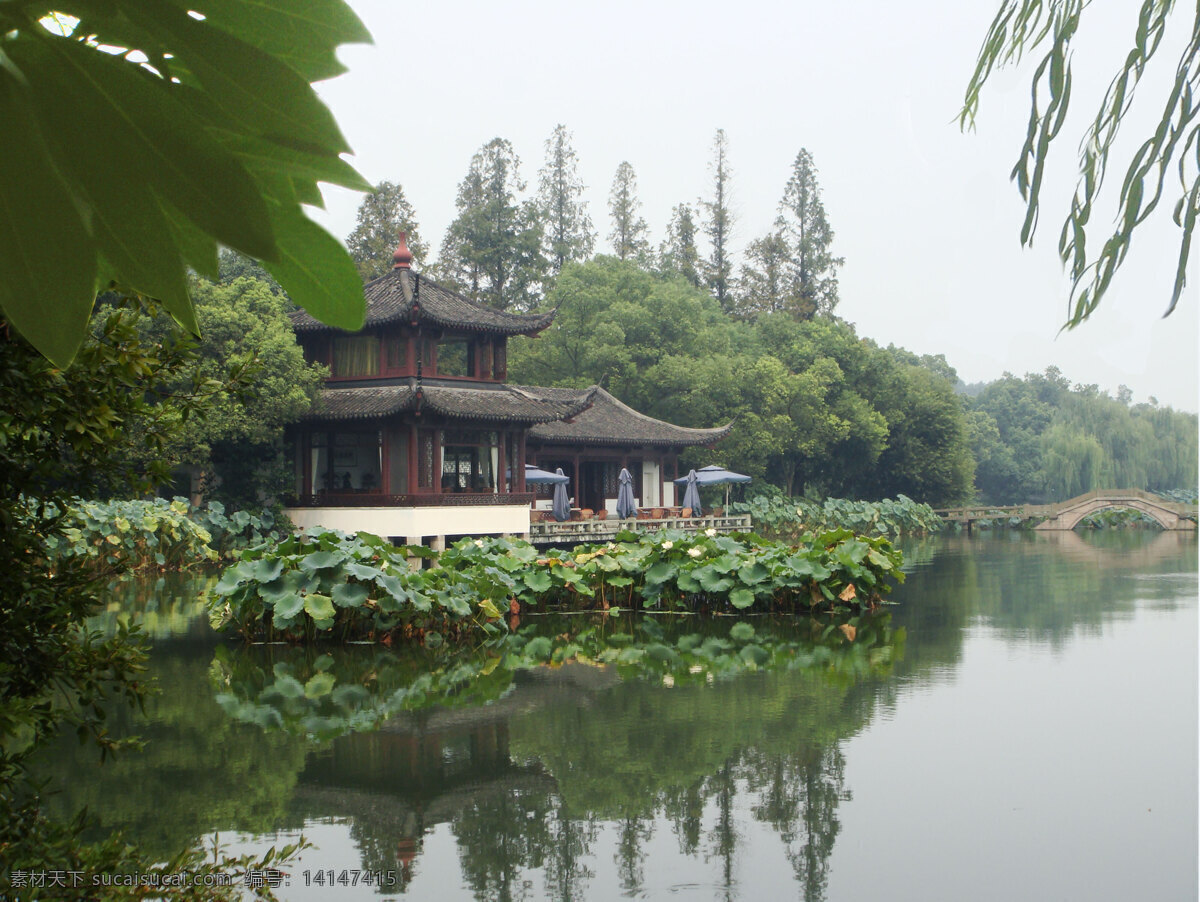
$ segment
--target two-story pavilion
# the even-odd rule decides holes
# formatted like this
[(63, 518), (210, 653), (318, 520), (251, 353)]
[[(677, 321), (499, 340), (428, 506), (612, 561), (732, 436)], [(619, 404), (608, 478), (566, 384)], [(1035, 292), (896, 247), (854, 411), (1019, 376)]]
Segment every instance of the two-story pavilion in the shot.
[[(608, 494), (616, 498), (615, 463), (636, 467), (655, 498), (660, 498), (673, 455), (685, 444), (710, 444), (729, 430), (686, 430), (636, 413), (599, 388), (557, 389), (506, 384), (507, 340), (513, 336), (533, 336), (550, 325), (554, 314), (511, 314), (481, 305), (412, 271), (412, 258), (402, 236), (391, 271), (365, 285), (366, 317), (363, 329), (351, 334), (319, 322), (305, 311), (292, 313), (292, 322), (307, 359), (324, 363), (331, 371), (314, 410), (289, 433), (294, 450), (295, 496), (287, 512), (296, 525), (370, 531), (408, 544), (427, 543), (439, 548), (447, 535), (528, 534), (534, 494), (525, 485), (524, 462), (532, 462), (528, 445), (533, 428), (553, 424), (544, 456), (565, 461), (595, 508), (603, 509)], [(568, 434), (575, 418), (587, 414), (578, 446)], [(674, 445), (641, 441), (654, 431), (676, 438)], [(602, 432), (602, 449), (593, 440)]]

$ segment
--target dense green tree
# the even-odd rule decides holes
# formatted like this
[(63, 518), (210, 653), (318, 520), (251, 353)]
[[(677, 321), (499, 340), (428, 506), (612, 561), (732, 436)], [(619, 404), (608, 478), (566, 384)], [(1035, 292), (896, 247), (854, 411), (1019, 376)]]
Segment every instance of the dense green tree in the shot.
[(622, 261), (628, 260), (644, 267), (649, 264), (650, 247), (646, 222), (639, 214), (641, 203), (637, 195), (637, 183), (635, 171), (630, 163), (623, 161), (617, 168), (610, 192), (609, 205), (613, 228), (609, 235), (615, 256)]
[(222, 284), (229, 284), (240, 278), (249, 278), (258, 280), (266, 284), (277, 294), (285, 294), (283, 288), (258, 261), (230, 249), (224, 247), (219, 254), (219, 265), (217, 281)]
[(545, 163), (539, 174), (538, 198), (543, 224), (543, 252), (555, 277), (566, 263), (585, 260), (592, 254), (595, 238), (595, 234), (585, 201), (581, 199), (585, 187), (578, 175), (576, 153), (571, 142), (571, 133), (560, 123), (545, 143)]
[(784, 224), (781, 218), (776, 221), (774, 230), (767, 235), (753, 241), (747, 247), (735, 304), (736, 313), (743, 318), (752, 319), (760, 314), (782, 312), (787, 309), (787, 300), (791, 286), (790, 249), (784, 233)]
[(891, 392), (871, 399), (886, 419), (888, 432), (887, 446), (881, 453), (872, 483), (874, 489), (867, 497), (891, 497), (902, 493), (937, 507), (968, 500), (973, 493), (974, 461), (971, 454), (970, 433), (961, 402), (954, 393), (951, 381), (921, 366), (899, 364), (894, 367)]
[(370, 186), (339, 156), (351, 150), (310, 83), (344, 72), (335, 55), (339, 43), (370, 41), (360, 21), (342, 0), (327, 0), (300, 13), (289, 4), (210, 3), (204, 16), (192, 17), (184, 4), (113, 0), (62, 6), (34, 1), (0, 4), (0, 117), (6, 124), (0, 166), (0, 308), (8, 323), (60, 366), (69, 364), (85, 335), (97, 290), (113, 286), (157, 297), (183, 326), (196, 329), (185, 275), (190, 268), (216, 279), (218, 244), (232, 247), (262, 261), (295, 301), (323, 320), (353, 330), (363, 323), (361, 284), (342, 245), (304, 215), (301, 204), (320, 203), (319, 181), (365, 190)]
[(700, 287), (701, 281), (699, 253), (696, 246), (696, 226), (692, 208), (687, 204), (679, 204), (673, 209), (671, 218), (667, 227), (667, 237), (660, 247), (658, 261), (659, 271), (665, 274), (681, 276), (694, 287)]
[(383, 180), (364, 198), (357, 209), (356, 226), (346, 239), (347, 248), (363, 281), (368, 281), (384, 274), (392, 268), (394, 251), (401, 231), (407, 232), (407, 246), (417, 261), (426, 262), (427, 249), (419, 234), (415, 211), (405, 196), (401, 185)]
[(1196, 415), (1148, 405), (1131, 406), (1100, 391), (1096, 385), (1074, 385), (1056, 368), (1050, 367), (1042, 374), (1028, 374), (1021, 380), (1007, 373), (969, 400), (973, 452), (977, 461), (977, 488), (982, 500), (999, 504), (1065, 499), (1086, 491), (1105, 488), (1135, 488), (1156, 491), (1193, 487), (1196, 483), (1198, 434)]
[[(1121, 184), (1115, 226), (1095, 256), (1087, 250), (1088, 229), (1121, 128), (1146, 66), (1161, 47), (1175, 0), (1143, 1), (1133, 39), (1103, 98), (1097, 114), (1079, 143), (1079, 181), (1059, 238), (1059, 254), (1070, 270), (1074, 285), (1066, 325), (1075, 327), (1093, 312), (1130, 249), (1133, 233), (1161, 201), (1174, 158), (1178, 155), (1178, 193), (1172, 219), (1181, 231), (1175, 279), (1167, 313), (1174, 309), (1184, 288), (1192, 237), (1200, 209), (1200, 169), (1185, 165), (1200, 136), (1193, 93), (1200, 76), (1200, 6), (1193, 15), (1190, 38), (1177, 64), (1173, 80), (1166, 82), (1160, 122), (1132, 155)], [(1031, 244), (1038, 219), (1043, 176), (1051, 147), (1062, 126), (1071, 98), (1071, 57), (1075, 50), (1073, 43), (1086, 5), (1075, 0), (1003, 0), (984, 40), (959, 119), (961, 127), (974, 126), (983, 86), (995, 68), (1018, 61), (1038, 47), (1049, 45), (1032, 77), (1033, 97), (1026, 139), (1012, 174), (1027, 208), (1020, 241)]]
[(546, 305), (559, 309), (555, 322), (534, 341), (520, 341), (510, 344), (508, 367), (512, 381), (538, 384), (582, 386), (602, 381), (615, 395), (636, 406), (660, 395), (650, 375), (652, 366), (667, 357), (675, 355), (697, 359), (707, 355), (728, 353), (734, 336), (714, 300), (679, 279), (663, 279), (613, 257), (599, 256), (584, 264), (567, 264), (546, 299)]
[(527, 309), (537, 301), (546, 269), (546, 261), (542, 254), (542, 229), (535, 201), (519, 201), (518, 196), (526, 187), (519, 174), (520, 161), (509, 140), (494, 138), (482, 147), (473, 157), (467, 174), (459, 186), (456, 202), (458, 213), (445, 235), (437, 271), (473, 298), (497, 309)]
[(724, 310), (731, 311), (733, 304), (732, 279), (733, 265), (730, 241), (734, 223), (734, 218), (731, 208), (730, 186), (732, 171), (728, 157), (728, 141), (723, 129), (717, 129), (713, 143), (713, 156), (710, 166), (713, 180), (711, 200), (701, 200), (701, 206), (704, 212), (704, 231), (710, 242), (711, 252), (705, 266), (705, 272), (707, 285)]
[(1050, 405), (1039, 399), (1033, 385), (1006, 372), (1002, 378), (991, 383), (971, 402), (971, 409), (988, 414), (998, 429), (1002, 443), (1010, 451), (1000, 459), (1000, 465), (993, 472), (982, 473), (979, 488), (984, 500), (991, 503), (1006, 504), (1040, 501), (1044, 499), (1040, 435), (1050, 424), (1053, 410)]
[[(306, 363), (287, 316), (290, 304), (261, 281), (243, 278), (225, 286), (197, 280), (191, 291), (198, 321), (205, 337), (193, 365), (185, 370), (177, 387), (201, 386), (212, 380), (222, 381), (229, 372), (245, 373), (250, 380), (246, 390), (237, 395), (215, 394), (201, 413), (179, 421), (164, 451), (171, 462), (189, 467), (202, 477), (202, 488), (210, 495), (236, 507), (257, 506), (278, 498), (289, 490), (291, 472), (283, 442), (283, 428), (311, 409), (326, 372), (323, 366)], [(161, 319), (153, 327), (162, 331)]]

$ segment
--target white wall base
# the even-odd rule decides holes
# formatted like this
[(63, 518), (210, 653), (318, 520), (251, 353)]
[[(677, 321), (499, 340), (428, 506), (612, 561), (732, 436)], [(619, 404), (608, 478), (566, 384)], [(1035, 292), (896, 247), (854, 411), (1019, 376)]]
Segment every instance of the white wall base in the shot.
[(310, 507), (285, 509), (285, 513), (298, 528), (320, 527), (350, 532), (364, 531), (385, 537), (408, 537), (462, 535), (480, 536), (509, 534), (524, 537), (528, 536), (530, 525), (530, 508), (526, 505), (489, 505), (485, 506), (406, 507)]

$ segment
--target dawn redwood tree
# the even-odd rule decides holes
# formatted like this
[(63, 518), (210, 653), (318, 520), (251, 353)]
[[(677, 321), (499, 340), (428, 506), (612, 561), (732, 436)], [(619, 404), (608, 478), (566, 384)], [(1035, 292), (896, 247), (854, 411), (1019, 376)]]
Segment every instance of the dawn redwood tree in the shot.
[(660, 247), (659, 256), (659, 270), (665, 274), (682, 276), (688, 283), (697, 288), (701, 286), (702, 278), (700, 270), (701, 263), (696, 244), (697, 228), (692, 207), (684, 202), (675, 207), (667, 227), (667, 237)]
[(641, 206), (637, 193), (637, 183), (635, 171), (629, 161), (622, 161), (617, 168), (610, 193), (609, 206), (613, 227), (609, 235), (615, 255), (622, 261), (629, 261), (644, 267), (649, 263), (650, 250), (647, 224), (638, 212)]
[(543, 224), (543, 252), (555, 277), (566, 262), (582, 262), (591, 255), (594, 246), (595, 234), (585, 201), (581, 199), (585, 187), (578, 174), (576, 153), (571, 143), (571, 134), (563, 124), (559, 124), (545, 143), (545, 164), (539, 174), (538, 200)]
[(710, 167), (713, 174), (713, 199), (700, 201), (704, 214), (704, 232), (711, 243), (711, 253), (705, 265), (705, 274), (708, 287), (726, 312), (732, 309), (733, 299), (731, 282), (733, 269), (730, 241), (734, 220), (730, 205), (730, 183), (732, 172), (728, 158), (728, 141), (723, 129), (717, 129), (713, 144), (713, 157)]
[(833, 256), (831, 249), (834, 234), (827, 219), (817, 178), (817, 170), (810, 152), (802, 148), (798, 153), (780, 205), (783, 233), (789, 245), (789, 288), (785, 303), (792, 315), (801, 319), (810, 319), (819, 313), (831, 314), (838, 302), (837, 270), (844, 262), (844, 258)]
[(460, 184), (456, 201), (458, 214), (450, 226), (443, 243), (439, 270), (472, 298), (499, 310), (532, 308), (539, 296), (546, 269), (546, 261), (542, 254), (542, 229), (535, 201), (519, 201), (518, 196), (526, 187), (519, 174), (520, 160), (509, 141), (497, 137), (483, 146), (473, 157), (467, 174)]
[(402, 186), (397, 183), (382, 181), (364, 198), (358, 208), (355, 228), (346, 238), (347, 248), (364, 282), (381, 276), (392, 268), (392, 255), (397, 245), (399, 232), (407, 232), (407, 245), (416, 260), (427, 260), (427, 249), (419, 234), (415, 211), (405, 196)]

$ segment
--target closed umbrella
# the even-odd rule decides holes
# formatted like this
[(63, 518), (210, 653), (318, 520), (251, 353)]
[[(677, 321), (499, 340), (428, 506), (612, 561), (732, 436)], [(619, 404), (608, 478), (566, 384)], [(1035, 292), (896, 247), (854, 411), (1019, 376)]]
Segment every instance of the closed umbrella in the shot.
[(683, 497), (682, 508), (691, 508), (693, 515), (700, 516), (702, 512), (700, 505), (700, 499), (697, 485), (698, 481), (697, 471), (693, 469), (689, 473), (686, 478), (686, 489)]
[(622, 468), (619, 475), (619, 485), (616, 509), (617, 516), (622, 519), (637, 517), (637, 509), (632, 486), (632, 477), (628, 469)]
[(555, 520), (559, 522), (567, 521), (570, 516), (570, 504), (566, 487), (569, 480), (565, 475), (561, 467), (556, 469), (556, 475), (564, 479), (555, 484), (552, 503), (552, 514)]

